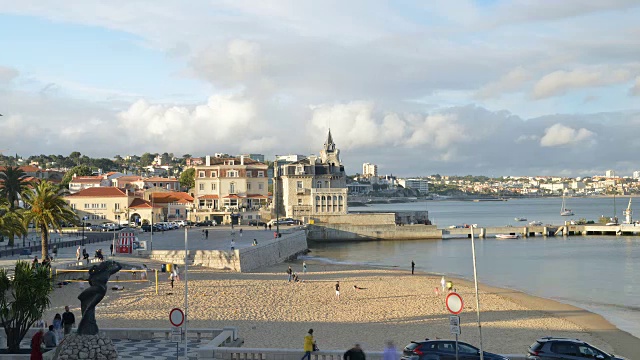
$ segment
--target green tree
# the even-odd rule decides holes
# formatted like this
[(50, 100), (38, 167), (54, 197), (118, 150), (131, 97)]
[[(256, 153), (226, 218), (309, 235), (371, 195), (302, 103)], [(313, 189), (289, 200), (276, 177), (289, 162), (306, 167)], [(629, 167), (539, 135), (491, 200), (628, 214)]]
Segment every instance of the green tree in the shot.
[(81, 156), (81, 153), (77, 151), (73, 151), (69, 156), (69, 159), (77, 166), (79, 165), (79, 161)]
[(144, 153), (140, 158), (140, 166), (144, 166), (143, 167), (151, 165), (155, 157), (155, 155), (150, 153)]
[(48, 267), (40, 266), (35, 267), (26, 261), (17, 261), (12, 279), (5, 268), (0, 269), (0, 321), (6, 332), (8, 353), (18, 353), (20, 349), (20, 343), (31, 326), (38, 320), (42, 318), (44, 312), (50, 305), (50, 295), (53, 289)]
[(186, 188), (189, 189), (193, 188), (195, 185), (195, 169), (193, 168), (189, 168), (181, 173), (179, 181), (181, 186)]
[(17, 207), (19, 198), (28, 188), (30, 184), (26, 179), (26, 175), (24, 171), (18, 167), (13, 167), (9, 166), (2, 172), (0, 172), (0, 182), (2, 182), (2, 186), (0, 189), (0, 196), (7, 199), (12, 210)]
[(81, 166), (76, 166), (67, 171), (64, 176), (61, 183), (62, 185), (67, 186), (72, 179), (74, 174), (78, 176), (88, 176), (92, 175), (93, 172), (92, 172), (91, 168), (85, 165), (79, 165)]
[(43, 181), (36, 186), (33, 192), (28, 192), (24, 194), (24, 201), (28, 208), (24, 215), (25, 223), (34, 222), (35, 228), (40, 230), (41, 234), (41, 254), (44, 259), (48, 254), (49, 230), (61, 230), (61, 223), (69, 223), (78, 224), (79, 222), (75, 213), (69, 206), (63, 197), (68, 191), (64, 188), (53, 184), (47, 181)]
[(8, 236), (8, 246), (14, 246), (14, 236), (17, 235), (19, 236), (26, 235), (27, 229), (23, 221), (22, 212), (19, 210), (11, 209), (8, 202), (5, 198), (0, 198), (0, 237)]

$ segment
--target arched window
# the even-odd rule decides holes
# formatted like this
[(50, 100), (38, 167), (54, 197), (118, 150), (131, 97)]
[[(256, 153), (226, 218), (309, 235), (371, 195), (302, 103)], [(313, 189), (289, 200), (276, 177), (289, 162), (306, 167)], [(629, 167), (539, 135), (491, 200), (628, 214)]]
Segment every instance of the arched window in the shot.
[(320, 196), (316, 196), (315, 199), (316, 213), (319, 213), (320, 211), (321, 201)]
[(344, 211), (343, 204), (343, 196), (339, 196), (338, 199), (339, 208), (339, 212), (343, 212)]
[(322, 185), (321, 181), (317, 181), (316, 186), (316, 188), (321, 188), (322, 186)]
[(323, 195), (321, 199), (322, 199), (322, 203), (321, 212), (325, 212), (326, 210), (326, 197)]
[(338, 210), (338, 201), (337, 196), (333, 196), (333, 212), (337, 212)]

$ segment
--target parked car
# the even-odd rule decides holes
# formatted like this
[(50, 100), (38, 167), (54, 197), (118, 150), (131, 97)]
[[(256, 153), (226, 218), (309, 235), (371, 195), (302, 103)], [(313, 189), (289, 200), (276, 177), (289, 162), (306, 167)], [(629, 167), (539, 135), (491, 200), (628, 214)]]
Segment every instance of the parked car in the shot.
[(206, 220), (199, 222), (195, 223), (195, 226), (201, 227), (204, 226), (216, 226), (217, 224), (218, 223), (214, 220)]
[(116, 231), (122, 229), (122, 227), (115, 223), (105, 223), (101, 225), (102, 232), (103, 231)]
[(85, 227), (85, 230), (90, 231), (101, 231), (102, 229), (103, 228), (99, 225), (89, 225)]
[(264, 226), (266, 223), (262, 221), (258, 220), (249, 220), (248, 225), (251, 226)]
[[(412, 342), (403, 349), (403, 355), (401, 360), (424, 360), (455, 359), (455, 340), (443, 340), (445, 339), (431, 340), (427, 340), (419, 342)], [(479, 349), (465, 342), (458, 342), (458, 353), (460, 359), (471, 360), (480, 359), (480, 353)], [(510, 360), (504, 356), (483, 351), (483, 358), (487, 360)]]
[(174, 222), (180, 227), (183, 227), (188, 225), (186, 220), (178, 220)]
[(546, 360), (550, 359), (557, 360), (577, 360), (588, 359), (611, 360), (624, 360), (624, 358), (607, 353), (585, 342), (578, 339), (574, 339), (555, 337), (544, 337), (539, 339), (528, 348), (527, 360)]

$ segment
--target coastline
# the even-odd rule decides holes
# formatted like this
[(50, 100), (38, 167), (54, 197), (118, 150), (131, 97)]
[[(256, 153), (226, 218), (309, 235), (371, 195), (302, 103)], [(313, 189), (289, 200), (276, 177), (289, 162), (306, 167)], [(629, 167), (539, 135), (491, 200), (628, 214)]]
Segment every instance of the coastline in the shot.
[[(315, 329), (321, 349), (345, 349), (359, 341), (366, 350), (381, 350), (386, 340), (392, 339), (399, 348), (411, 341), (437, 337), (449, 339), (448, 313), (444, 307), (444, 296), (434, 294), (433, 288), (440, 285), (440, 277), (423, 273), (412, 275), (405, 269), (357, 265), (333, 264), (307, 260), (309, 272), (303, 275), (304, 283), (287, 283), (285, 271), (289, 266), (300, 272), (302, 259), (264, 268), (251, 273), (238, 273), (193, 267), (189, 272), (189, 327), (214, 328), (228, 326), (238, 327), (247, 347), (300, 348), (302, 337), (310, 327)], [(580, 338), (606, 350), (630, 357), (640, 346), (640, 340), (622, 332), (601, 317), (584, 310), (512, 290), (480, 285), (485, 350), (524, 355), (528, 346), (537, 338), (548, 335)], [(172, 291), (164, 275), (160, 281), (160, 295), (156, 296), (152, 285), (127, 283), (123, 291), (110, 291), (96, 310), (100, 327), (168, 327), (168, 311), (174, 307), (183, 307), (184, 283), (179, 281)], [(467, 302), (461, 316), (463, 333), (460, 340), (478, 345), (473, 283), (462, 279), (454, 279), (454, 286)], [(79, 320), (79, 302), (75, 298), (80, 291), (76, 283), (56, 290), (52, 298), (52, 308), (44, 316), (48, 320), (65, 305), (70, 305)], [(343, 285), (341, 299), (336, 299), (333, 289), (336, 279)], [(353, 290), (353, 285), (362, 286), (365, 290)]]

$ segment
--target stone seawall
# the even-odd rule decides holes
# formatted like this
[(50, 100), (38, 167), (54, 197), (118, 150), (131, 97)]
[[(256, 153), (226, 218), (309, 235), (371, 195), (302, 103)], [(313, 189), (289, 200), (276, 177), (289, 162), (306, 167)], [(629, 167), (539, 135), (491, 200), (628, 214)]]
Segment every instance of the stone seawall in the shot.
[[(271, 240), (260, 243), (260, 245), (237, 249), (233, 252), (220, 250), (189, 250), (188, 255), (190, 265), (203, 266), (216, 269), (229, 270), (241, 272), (248, 272), (253, 271), (261, 267), (277, 264), (292, 258), (304, 252), (308, 249), (305, 231), (301, 230), (287, 234), (283, 234), (281, 238)], [(152, 259), (168, 263), (180, 265), (184, 265), (184, 250), (155, 250), (150, 253), (141, 253)]]
[(368, 225), (364, 226), (360, 225), (334, 224), (324, 224), (320, 225), (309, 225), (307, 239), (311, 241), (339, 241), (370, 240), (409, 240), (432, 239), (442, 239), (442, 230), (437, 229), (435, 225), (406, 225), (402, 226), (390, 225)]

